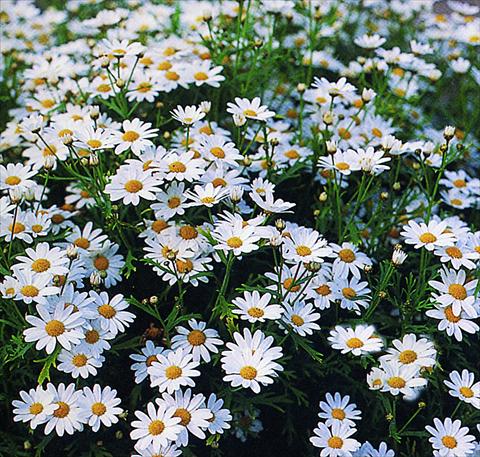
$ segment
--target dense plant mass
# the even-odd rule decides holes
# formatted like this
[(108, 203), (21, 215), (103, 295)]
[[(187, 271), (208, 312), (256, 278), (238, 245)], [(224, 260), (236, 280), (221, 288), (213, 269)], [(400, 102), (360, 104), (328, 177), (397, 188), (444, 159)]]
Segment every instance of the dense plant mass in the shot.
[(33, 2), (4, 0), (0, 3), (1, 38), (0, 199), (1, 278), (0, 353), (1, 411), (0, 456), (163, 457), (187, 456), (458, 457), (480, 455), (480, 358), (479, 354), (480, 170), (480, 6), (456, 1), (412, 0), (253, 0), (225, 1), (85, 0)]

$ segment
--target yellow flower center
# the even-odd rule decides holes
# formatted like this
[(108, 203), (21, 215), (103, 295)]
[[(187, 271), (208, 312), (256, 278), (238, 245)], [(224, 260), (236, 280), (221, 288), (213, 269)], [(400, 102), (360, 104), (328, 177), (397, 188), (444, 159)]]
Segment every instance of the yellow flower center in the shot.
[(207, 196), (200, 199), (202, 203), (209, 204), (213, 203), (215, 202), (215, 198), (210, 196)]
[(42, 404), (38, 402), (34, 402), (36, 403), (32, 403), (29, 408), (29, 413), (33, 415), (37, 415), (41, 413), (42, 412), (44, 408)]
[(204, 72), (197, 72), (194, 74), (194, 78), (199, 81), (204, 81), (208, 79), (208, 75)]
[[(142, 82), (140, 83), (139, 83), (136, 89), (138, 92), (145, 93), (149, 91), (152, 87), (152, 85), (148, 82)], [(130, 140), (125, 140), (128, 141)]]
[(444, 314), (446, 319), (450, 322), (454, 323), (458, 323), (461, 319), (460, 315), (456, 315), (453, 313), (452, 306), (447, 306), (444, 310)]
[(433, 234), (429, 232), (424, 232), (419, 238), (419, 240), (423, 243), (427, 244), (430, 243), (434, 243), (436, 240), (437, 242), (437, 237)]
[(66, 403), (62, 401), (55, 402), (58, 406), (58, 408), (53, 412), (53, 416), (57, 418), (64, 418), (69, 415), (70, 410), (70, 406)]
[(253, 367), (248, 365), (241, 368), (239, 373), (241, 377), (247, 380), (253, 380), (257, 375), (257, 370)]
[(254, 318), (259, 318), (263, 317), (265, 313), (264, 312), (263, 310), (257, 307), (252, 307), (247, 310), (248, 315), (249, 315)]
[(193, 330), (188, 334), (187, 339), (187, 340), (191, 346), (199, 346), (205, 343), (206, 339), (206, 336), (204, 332), (199, 330)]
[(42, 100), (41, 103), (42, 107), (47, 108), (47, 109), (53, 107), (55, 105), (55, 101), (51, 99), (44, 99), (46, 100)]
[(165, 375), (168, 379), (173, 380), (179, 378), (182, 374), (182, 370), (180, 367), (173, 365), (168, 367), (167, 367), (165, 371)]
[(451, 284), (449, 287), (448, 291), (451, 296), (458, 300), (463, 300), (467, 297), (467, 293), (466, 289), (463, 285), (459, 284)]
[(377, 128), (373, 128), (372, 130), (372, 134), (380, 139), (383, 135), (381, 130)]
[(284, 152), (284, 156), (290, 159), (297, 159), (301, 156), (300, 155), (297, 150), (291, 149)]
[(116, 311), (114, 307), (113, 307), (109, 304), (103, 304), (97, 308), (100, 315), (107, 319), (111, 319), (112, 318), (116, 315)]
[(356, 258), (355, 253), (350, 249), (343, 249), (339, 251), (339, 257), (342, 261), (346, 263), (350, 263), (354, 261)]
[(9, 227), (9, 232), (16, 234), (23, 232), (25, 229), (25, 225), (20, 222), (15, 222), (15, 224), (14, 225), (10, 224)]
[(101, 416), (105, 413), (107, 409), (104, 403), (100, 402), (95, 402), (97, 403), (92, 404), (91, 409), (92, 413), (97, 416)]
[(43, 226), (39, 224), (35, 224), (33, 225), (32, 226), (32, 231), (36, 233), (38, 233), (42, 231), (43, 230)]
[(296, 247), (296, 252), (299, 256), (303, 257), (311, 255), (312, 253), (311, 249), (307, 246), (303, 245), (300, 245)]
[(34, 271), (38, 273), (42, 273), (46, 271), (50, 268), (51, 264), (50, 263), (47, 259), (42, 258), (36, 260), (32, 263), (31, 268)]
[(156, 355), (152, 355), (147, 358), (145, 364), (146, 362), (147, 367), (149, 367), (154, 363), (152, 362), (158, 361)]
[(462, 188), (466, 187), (466, 181), (462, 179), (457, 179), (453, 181), (453, 185), (458, 188)]
[(459, 248), (455, 247), (449, 247), (445, 249), (445, 251), (449, 257), (457, 259), (462, 258), (463, 256), (462, 252)]
[(186, 167), (183, 163), (179, 161), (176, 161), (169, 164), (169, 171), (175, 173), (183, 173), (186, 171)]
[(76, 239), (73, 244), (78, 247), (84, 249), (88, 249), (90, 245), (90, 244), (89, 240), (83, 237), (80, 237)]
[(184, 261), (176, 258), (175, 262), (178, 272), (182, 274), (188, 273), (192, 271), (194, 266), (191, 260), (187, 259)]
[(331, 414), (332, 418), (340, 420), (344, 420), (346, 416), (346, 415), (343, 409), (339, 408), (333, 408), (331, 412)]
[(21, 292), (23, 296), (30, 297), (34, 297), (38, 296), (39, 291), (38, 288), (32, 285), (26, 285), (21, 288)]
[(293, 314), (290, 319), (293, 324), (298, 327), (301, 327), (305, 322), (303, 318), (297, 314)]
[(342, 292), (343, 296), (347, 299), (351, 299), (355, 298), (357, 294), (356, 293), (354, 289), (349, 287), (344, 287), (346, 288), (342, 288)]
[(400, 353), (399, 357), (399, 361), (404, 364), (409, 364), (414, 362), (417, 358), (418, 357), (416, 352), (412, 350), (405, 350)]
[(364, 345), (364, 343), (360, 339), (356, 337), (352, 337), (346, 341), (346, 345), (350, 348), (354, 349), (363, 347)]
[(294, 285), (294, 281), (293, 278), (288, 278), (283, 281), (283, 287), (287, 290), (293, 292), (298, 292), (300, 289), (300, 285)]
[(449, 435), (444, 435), (441, 440), (443, 445), (447, 448), (450, 449), (454, 449), (457, 445), (457, 441), (454, 437)]
[(130, 180), (125, 183), (124, 186), (125, 190), (130, 193), (136, 193), (143, 189), (143, 185), (141, 181), (137, 180), (133, 179), (135, 180)]
[(339, 437), (337, 436), (333, 436), (329, 438), (327, 443), (330, 448), (337, 449), (341, 449), (343, 445), (343, 440)]
[(199, 129), (199, 132), (206, 135), (212, 135), (213, 133), (212, 129), (207, 124)]
[(77, 367), (82, 367), (86, 365), (88, 360), (87, 356), (84, 354), (76, 354), (72, 359), (72, 364)]
[(162, 220), (157, 220), (153, 222), (151, 228), (155, 233), (159, 233), (163, 230), (168, 227), (168, 225), (166, 221)]
[(187, 409), (183, 408), (178, 408), (175, 412), (173, 416), (181, 419), (180, 424), (180, 425), (185, 426), (186, 426), (190, 423), (191, 419), (191, 415), (189, 411)]
[(168, 207), (172, 209), (177, 207), (179, 206), (181, 202), (180, 198), (176, 197), (171, 197), (168, 201), (167, 203)]
[(177, 81), (180, 77), (177, 72), (171, 71), (166, 71), (165, 74), (166, 79), (173, 81)]
[(61, 335), (65, 332), (65, 328), (64, 324), (60, 321), (55, 319), (50, 321), (45, 325), (45, 330), (48, 335), (52, 337), (56, 337)]
[(342, 127), (338, 129), (338, 133), (341, 138), (346, 140), (351, 139), (352, 135), (346, 128), (344, 128)]
[(235, 248), (233, 249), (240, 248), (243, 244), (243, 240), (242, 242), (241, 238), (234, 236), (235, 237), (230, 237), (226, 242), (226, 244), (231, 248)]
[(11, 186), (17, 185), (21, 182), (21, 178), (20, 178), (17, 176), (9, 176), (5, 179), (5, 183), (8, 185), (13, 185)]
[(166, 61), (162, 62), (161, 62), (157, 65), (157, 69), (161, 71), (165, 71), (169, 70), (172, 66), (172, 64), (170, 62)]
[(210, 149), (211, 154), (218, 158), (222, 159), (225, 158), (225, 154), (224, 150), (220, 147), (214, 147)]
[(330, 287), (326, 284), (324, 284), (315, 289), (316, 293), (322, 296), (326, 296), (330, 294), (331, 292), (331, 291)]
[(179, 231), (179, 235), (184, 239), (188, 240), (197, 238), (198, 234), (198, 232), (194, 227), (189, 225), (186, 225), (181, 227)]
[(130, 130), (128, 131), (126, 131), (122, 136), (123, 141), (129, 142), (133, 142), (140, 138), (140, 134), (134, 131)]
[(86, 142), (88, 146), (95, 149), (101, 147), (102, 143), (100, 140), (96, 139), (91, 139)]
[(257, 115), (256, 111), (255, 111), (251, 109), (248, 109), (244, 110), (243, 114), (248, 117), (253, 117), (257, 116)]
[(89, 344), (94, 344), (98, 342), (100, 338), (98, 331), (94, 330), (89, 330), (85, 332), (85, 341)]
[(160, 435), (164, 430), (165, 429), (165, 425), (162, 421), (157, 419), (157, 420), (152, 421), (149, 425), (148, 429), (150, 434), (154, 436)]
[(350, 165), (346, 162), (338, 162), (336, 163), (335, 164), (336, 168), (342, 171), (350, 169)]
[(400, 389), (405, 387), (406, 383), (404, 379), (400, 377), (396, 376), (392, 377), (390, 377), (387, 382), (389, 386), (396, 389)]
[(93, 263), (95, 268), (100, 271), (104, 271), (108, 269), (109, 265), (109, 261), (106, 257), (102, 255), (98, 255), (95, 259)]
[(97, 91), (100, 92), (105, 93), (110, 91), (111, 89), (110, 85), (104, 83), (97, 86)]

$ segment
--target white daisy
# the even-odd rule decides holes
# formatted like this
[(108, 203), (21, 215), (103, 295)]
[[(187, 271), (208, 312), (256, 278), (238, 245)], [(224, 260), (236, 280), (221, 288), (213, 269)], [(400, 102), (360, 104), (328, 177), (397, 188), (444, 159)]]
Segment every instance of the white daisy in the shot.
[(45, 423), (57, 407), (53, 402), (54, 397), (53, 393), (43, 389), (42, 385), (37, 387), (36, 389), (31, 389), (27, 392), (22, 390), (19, 393), (21, 400), (16, 400), (12, 401), (14, 418), (15, 422), (21, 421), (24, 422), (29, 422), (30, 428), (34, 429), (39, 425)]
[(135, 372), (135, 381), (138, 385), (145, 379), (146, 379), (148, 375), (147, 371), (154, 361), (158, 361), (157, 356), (165, 351), (164, 347), (156, 346), (151, 340), (147, 340), (145, 347), (141, 349), (141, 354), (132, 354), (128, 357), (136, 362), (131, 365), (131, 369)]
[(321, 410), (318, 415), (321, 419), (325, 419), (325, 423), (329, 428), (336, 422), (347, 425), (349, 427), (355, 427), (355, 421), (361, 420), (361, 411), (356, 409), (357, 405), (354, 403), (349, 404), (351, 396), (347, 395), (343, 397), (336, 391), (334, 395), (328, 393), (324, 396), (326, 401), (320, 401), (319, 405)]
[(360, 442), (351, 437), (356, 432), (356, 428), (350, 428), (348, 425), (337, 422), (333, 424), (331, 428), (323, 423), (319, 422), (317, 427), (313, 431), (315, 436), (311, 437), (310, 441), (314, 446), (322, 449), (321, 454), (322, 457), (352, 457), (353, 453), (360, 447)]
[(445, 385), (450, 389), (449, 392), (450, 395), (472, 405), (477, 409), (480, 409), (480, 381), (475, 382), (475, 374), (465, 369), (460, 373), (457, 371), (452, 371), (449, 375), (449, 380), (444, 381)]
[(414, 221), (409, 221), (407, 225), (404, 226), (401, 234), (405, 239), (405, 243), (413, 245), (417, 249), (424, 247), (428, 250), (431, 251), (440, 246), (451, 246), (456, 240), (455, 235), (447, 230), (449, 224), (445, 221), (439, 222), (432, 220), (427, 224), (424, 222), (418, 223)]
[(102, 424), (108, 427), (118, 422), (118, 417), (124, 410), (117, 406), (122, 402), (117, 396), (117, 391), (107, 386), (103, 389), (98, 384), (94, 384), (93, 389), (84, 386), (83, 391), (78, 403), (83, 412), (87, 422), (94, 432), (98, 431), (101, 424)]
[(57, 369), (66, 373), (70, 373), (73, 378), (78, 378), (79, 376), (85, 379), (91, 375), (97, 375), (97, 368), (101, 367), (105, 359), (103, 356), (94, 356), (86, 351), (84, 346), (80, 344), (69, 351), (63, 350), (59, 353), (58, 358), (59, 363)]
[(471, 454), (475, 446), (473, 442), (475, 440), (474, 436), (468, 434), (470, 430), (466, 427), (462, 427), (462, 423), (458, 419), (454, 421), (448, 417), (442, 422), (439, 418), (434, 418), (434, 426), (427, 425), (425, 428), (432, 436), (429, 440), (437, 454), (442, 457), (464, 457)]
[(232, 310), (233, 314), (238, 314), (242, 320), (246, 320), (251, 323), (258, 322), (265, 322), (265, 320), (278, 320), (282, 316), (283, 310), (282, 306), (275, 304), (270, 304), (272, 296), (268, 293), (264, 294), (261, 297), (258, 291), (248, 292), (250, 291), (245, 291), (242, 297), (235, 298), (232, 302), (237, 308)]
[(354, 328), (337, 325), (330, 333), (328, 340), (334, 349), (340, 350), (344, 354), (351, 352), (355, 356), (360, 356), (362, 355), (380, 351), (383, 346), (382, 340), (375, 335), (375, 329), (373, 326), (363, 325), (358, 325)]
[(212, 412), (213, 416), (209, 420), (208, 431), (212, 434), (222, 434), (224, 430), (227, 430), (231, 428), (230, 421), (232, 420), (232, 416), (229, 410), (225, 408), (222, 408), (224, 401), (218, 397), (218, 400), (216, 396), (213, 392), (209, 397), (207, 403), (207, 408)]

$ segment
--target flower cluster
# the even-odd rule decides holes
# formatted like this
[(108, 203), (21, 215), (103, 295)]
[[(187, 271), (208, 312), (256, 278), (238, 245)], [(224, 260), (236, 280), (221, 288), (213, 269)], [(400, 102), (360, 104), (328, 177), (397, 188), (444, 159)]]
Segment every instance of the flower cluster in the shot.
[(470, 3), (447, 1), (448, 13), (439, 13), (435, 1), (241, 0), (224, 1), (78, 0), (43, 9), (28, 0), (1, 3), (0, 99), (5, 103), (0, 120), (0, 294), (3, 300), (0, 321), (0, 368), (12, 420), (29, 426), (0, 434), (7, 450), (36, 447), (38, 456), (55, 454), (61, 436), (65, 455), (175, 457), (182, 455), (248, 455), (252, 439), (262, 455), (298, 454), (326, 457), (474, 457), (480, 452), (480, 360), (474, 348), (480, 332), (480, 137), (477, 128), (480, 110), (474, 99), (480, 88), (480, 8)]

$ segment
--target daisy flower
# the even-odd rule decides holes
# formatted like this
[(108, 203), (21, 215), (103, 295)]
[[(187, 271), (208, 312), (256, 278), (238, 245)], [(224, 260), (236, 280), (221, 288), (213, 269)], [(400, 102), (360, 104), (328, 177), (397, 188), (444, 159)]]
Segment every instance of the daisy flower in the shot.
[(202, 61), (198, 63), (195, 63), (192, 67), (192, 76), (197, 87), (206, 84), (212, 87), (220, 87), (220, 82), (224, 81), (225, 77), (220, 74), (224, 67), (220, 66), (211, 67), (210, 61)]
[(260, 248), (256, 243), (260, 240), (257, 227), (246, 225), (239, 221), (231, 224), (223, 223), (218, 225), (212, 233), (213, 238), (218, 242), (214, 247), (218, 250), (222, 250), (227, 252), (231, 251), (235, 256), (239, 256), (245, 253), (249, 253)]
[(80, 343), (84, 336), (80, 329), (84, 322), (79, 312), (74, 311), (73, 307), (65, 307), (60, 301), (52, 313), (48, 311), (45, 305), (37, 304), (36, 309), (40, 317), (29, 315), (26, 316), (26, 321), (34, 327), (26, 329), (23, 333), (27, 342), (32, 342), (36, 341), (36, 349), (40, 350), (46, 347), (46, 351), (49, 355), (53, 352), (58, 342), (65, 350), (70, 350), (71, 347)]
[(365, 150), (360, 148), (357, 151), (357, 162), (361, 170), (365, 172), (369, 173), (373, 175), (377, 175), (391, 168), (387, 165), (384, 163), (391, 161), (390, 157), (384, 157), (385, 152), (381, 150), (375, 151), (373, 147), (369, 147)]
[(122, 294), (118, 294), (110, 299), (107, 292), (102, 292), (98, 293), (94, 291), (90, 291), (90, 295), (94, 300), (88, 306), (88, 314), (85, 315), (89, 319), (96, 319), (104, 330), (106, 330), (114, 335), (124, 332), (127, 327), (133, 322), (135, 315), (125, 310), (130, 306)]
[(222, 368), (226, 374), (222, 380), (231, 383), (232, 387), (242, 386), (244, 388), (250, 388), (255, 393), (259, 393), (261, 389), (260, 385), (267, 385), (273, 383), (278, 371), (283, 371), (283, 367), (274, 361), (284, 356), (280, 347), (271, 347), (273, 342), (273, 337), (269, 336), (265, 337), (264, 333), (258, 330), (252, 335), (248, 329), (244, 329), (243, 336), (237, 332), (234, 333), (234, 337), (235, 343), (227, 343), (228, 350), (222, 352)]
[(132, 454), (132, 457), (158, 457), (159, 455), (163, 457), (177, 457), (181, 455), (182, 451), (178, 449), (178, 447), (174, 444), (169, 444), (165, 446), (160, 446), (159, 450), (155, 450), (155, 446), (151, 445), (146, 448), (141, 450), (138, 449), (135, 451), (140, 453), (138, 454)]
[(456, 271), (463, 267), (468, 270), (472, 270), (476, 268), (476, 265), (474, 261), (478, 259), (478, 253), (471, 250), (467, 244), (458, 241), (455, 245), (447, 246), (443, 246), (435, 249), (434, 254), (439, 257), (441, 262), (444, 263), (450, 262), (451, 265)]
[(134, 166), (126, 166), (118, 169), (116, 173), (112, 178), (110, 183), (105, 186), (105, 191), (110, 197), (111, 201), (122, 200), (122, 203), (126, 205), (132, 203), (135, 207), (139, 204), (141, 198), (148, 200), (155, 200), (155, 193), (160, 191), (159, 185), (161, 182), (157, 177)]
[(410, 365), (415, 366), (419, 369), (425, 367), (432, 367), (435, 365), (437, 352), (433, 343), (425, 338), (419, 338), (418, 340), (415, 334), (411, 333), (403, 336), (401, 340), (397, 339), (393, 340), (392, 343), (393, 347), (387, 349), (387, 354), (382, 356), (379, 358), (380, 362), (396, 362), (405, 365)]
[(103, 233), (101, 229), (94, 229), (92, 221), (88, 221), (82, 229), (80, 227), (76, 226), (73, 227), (71, 233), (66, 237), (66, 241), (69, 245), (71, 243), (81, 250), (90, 251), (95, 251), (100, 250), (104, 241), (108, 238)]
[(334, 349), (340, 350), (343, 355), (350, 352), (355, 356), (359, 356), (380, 351), (383, 346), (383, 341), (379, 338), (375, 336), (375, 329), (373, 326), (363, 325), (358, 325), (354, 328), (337, 325), (334, 329), (331, 330), (328, 340)]
[(254, 192), (250, 192), (249, 195), (256, 205), (257, 205), (267, 213), (273, 214), (276, 213), (291, 213), (290, 209), (294, 207), (297, 204), (293, 203), (287, 202), (281, 199), (275, 199), (273, 193), (266, 192), (263, 199), (259, 193)]
[(340, 301), (340, 307), (343, 309), (354, 310), (356, 314), (360, 314), (360, 307), (368, 308), (371, 290), (367, 287), (368, 283), (365, 281), (361, 282), (355, 276), (350, 279), (342, 278), (335, 278), (332, 282), (332, 287), (335, 299)]
[(334, 276), (340, 278), (347, 278), (350, 272), (357, 278), (360, 279), (361, 273), (366, 265), (372, 266), (372, 262), (368, 256), (358, 250), (359, 249), (352, 244), (344, 241), (341, 246), (333, 243), (329, 245), (333, 251), (330, 257), (334, 258), (332, 269)]
[(233, 115), (241, 115), (247, 118), (256, 120), (265, 121), (271, 117), (275, 116), (275, 112), (268, 110), (268, 107), (265, 105), (261, 105), (261, 99), (258, 97), (256, 97), (251, 101), (246, 98), (235, 97), (235, 103), (231, 102), (227, 103), (227, 112)]
[(86, 423), (91, 427), (94, 432), (97, 432), (102, 424), (108, 427), (118, 422), (118, 417), (124, 410), (117, 406), (122, 402), (117, 396), (117, 391), (107, 386), (102, 390), (101, 385), (95, 384), (92, 389), (89, 387), (83, 387), (82, 395), (79, 399), (79, 405), (83, 412), (86, 419)]
[(210, 353), (218, 353), (218, 349), (217, 346), (223, 345), (223, 341), (219, 337), (217, 330), (206, 328), (207, 324), (201, 321), (199, 322), (195, 319), (191, 319), (187, 322), (190, 328), (180, 326), (176, 328), (177, 335), (173, 336), (171, 342), (171, 346), (173, 350), (180, 348), (192, 353), (194, 362), (198, 363), (202, 360), (208, 363), (211, 359)]
[(87, 148), (90, 150), (95, 151), (103, 149), (112, 149), (115, 145), (113, 139), (114, 139), (111, 131), (101, 128), (95, 128), (91, 125), (86, 124), (78, 128), (78, 129), (75, 133), (75, 137), (78, 141), (74, 145), (79, 148)]
[(346, 151), (337, 150), (333, 155), (331, 155), (324, 157), (320, 157), (318, 162), (318, 166), (326, 170), (331, 170), (338, 171), (342, 175), (346, 176), (350, 175), (352, 171), (356, 171), (360, 170), (360, 166), (358, 162), (358, 155), (354, 150), (349, 149)]
[(146, 370), (150, 376), (152, 387), (158, 386), (160, 392), (166, 391), (171, 394), (183, 386), (196, 386), (193, 377), (200, 376), (200, 371), (196, 370), (199, 364), (193, 361), (193, 355), (187, 350), (180, 348), (175, 350), (171, 350), (157, 355), (157, 360), (153, 361), (152, 365)]
[(178, 446), (183, 447), (188, 445), (189, 432), (198, 438), (202, 439), (206, 439), (205, 431), (208, 427), (209, 421), (213, 416), (211, 411), (205, 407), (205, 396), (201, 394), (192, 395), (191, 389), (186, 389), (186, 391), (177, 390), (173, 397), (165, 392), (161, 399), (157, 399), (156, 402), (159, 405), (164, 404), (168, 407), (176, 407), (174, 416), (181, 419), (180, 425), (183, 427), (175, 443)]
[(462, 331), (470, 334), (474, 334), (480, 330), (480, 327), (472, 320), (478, 317), (478, 313), (475, 317), (470, 316), (463, 311), (457, 314), (454, 313), (451, 305), (445, 307), (438, 303), (433, 303), (436, 308), (426, 311), (426, 316), (439, 320), (438, 329), (442, 331), (446, 331), (448, 336), (454, 336), (457, 341), (462, 341), (463, 337)]
[(343, 397), (336, 391), (334, 395), (327, 393), (325, 397), (325, 401), (321, 401), (319, 404), (321, 411), (318, 415), (321, 419), (326, 419), (325, 424), (329, 427), (336, 423), (341, 423), (353, 428), (355, 427), (355, 421), (361, 420), (361, 411), (356, 409), (357, 405), (354, 403), (350, 404), (350, 395)]
[(122, 127), (123, 131), (113, 131), (113, 136), (112, 141), (117, 145), (114, 153), (118, 155), (130, 148), (133, 153), (138, 156), (149, 146), (154, 146), (150, 138), (155, 138), (159, 129), (151, 128), (152, 124), (143, 122), (136, 118), (132, 120), (123, 120)]
[(12, 401), (14, 418), (14, 422), (29, 422), (30, 429), (34, 429), (39, 425), (45, 423), (57, 407), (57, 405), (53, 403), (54, 396), (51, 392), (38, 385), (36, 389), (31, 389), (27, 392), (22, 390), (19, 393), (21, 400), (16, 400)]
[(32, 187), (35, 183), (31, 178), (36, 175), (37, 171), (32, 170), (30, 166), (26, 166), (21, 163), (8, 163), (5, 165), (0, 165), (0, 190), (6, 189), (7, 190), (18, 189), (23, 190)]
[(366, 34), (365, 34), (360, 37), (358, 37), (354, 39), (354, 43), (358, 46), (362, 48), (369, 49), (374, 49), (379, 47), (383, 45), (386, 41), (386, 39), (377, 34), (370, 35)]
[(77, 350), (87, 352), (93, 356), (96, 357), (100, 356), (103, 352), (108, 350), (112, 347), (108, 341), (116, 337), (106, 329), (102, 328), (101, 323), (97, 320), (87, 320), (82, 329), (84, 336), (84, 338), (78, 347), (76, 347)]
[(425, 429), (433, 436), (428, 439), (433, 449), (437, 452), (439, 456), (446, 457), (464, 457), (471, 454), (475, 447), (474, 440), (475, 440), (474, 436), (468, 434), (470, 430), (466, 427), (462, 427), (462, 423), (458, 419), (454, 421), (448, 417), (442, 422), (439, 418), (434, 418), (434, 426), (427, 425)]
[(465, 369), (460, 373), (457, 371), (452, 371), (449, 375), (449, 380), (444, 381), (445, 385), (450, 389), (449, 394), (454, 397), (459, 398), (460, 400), (470, 404), (477, 409), (480, 409), (480, 381), (475, 382), (475, 374)]
[(192, 151), (188, 151), (179, 154), (175, 152), (170, 153), (159, 162), (159, 171), (165, 174), (164, 178), (169, 181), (175, 180), (180, 181), (186, 181), (191, 182), (200, 178), (204, 171), (203, 167), (204, 161), (201, 159), (194, 158), (196, 153)]
[(418, 223), (414, 221), (409, 221), (407, 225), (403, 227), (401, 234), (405, 239), (404, 243), (414, 245), (415, 250), (424, 247), (431, 252), (438, 247), (452, 245), (456, 240), (456, 236), (447, 230), (449, 224), (445, 221), (439, 222), (432, 220), (427, 224), (424, 222)]
[(57, 287), (51, 285), (51, 277), (48, 275), (36, 274), (35, 272), (27, 270), (17, 270), (14, 271), (16, 279), (18, 280), (18, 285), (16, 289), (16, 293), (15, 300), (21, 300), (28, 304), (34, 302), (39, 303), (46, 303), (46, 297), (58, 294), (61, 290)]
[(77, 430), (82, 432), (86, 419), (85, 415), (78, 403), (83, 392), (75, 390), (75, 384), (72, 383), (66, 386), (62, 383), (56, 387), (50, 383), (47, 386), (47, 390), (53, 397), (53, 401), (56, 407), (52, 416), (49, 416), (45, 429), (45, 434), (50, 434), (54, 429), (58, 436), (63, 436), (65, 432), (71, 436)]
[(325, 274), (320, 272), (312, 279), (305, 290), (308, 298), (313, 300), (314, 305), (321, 310), (328, 309), (335, 300), (335, 297), (332, 289), (333, 287), (332, 283), (329, 278), (330, 274), (326, 275), (326, 270)]
[(135, 411), (135, 415), (138, 420), (133, 421), (131, 425), (133, 429), (130, 434), (131, 439), (137, 441), (135, 447), (139, 452), (145, 450), (151, 445), (156, 453), (160, 452), (161, 447), (167, 446), (175, 441), (182, 430), (181, 421), (180, 417), (174, 417), (176, 407), (169, 407), (165, 404), (161, 404), (156, 408), (153, 402), (147, 404), (147, 414), (140, 411)]
[(329, 427), (323, 423), (319, 422), (317, 427), (313, 431), (315, 436), (311, 437), (310, 441), (314, 446), (322, 449), (321, 454), (322, 457), (352, 457), (353, 453), (360, 447), (360, 442), (351, 437), (356, 432), (356, 428), (350, 428), (348, 425), (337, 422), (332, 425), (332, 427)]
[(229, 190), (221, 187), (215, 187), (213, 184), (209, 183), (204, 186), (199, 185), (195, 185), (193, 190), (188, 190), (185, 194), (190, 201), (187, 205), (190, 206), (205, 206), (210, 208), (219, 203), (227, 197)]
[(242, 297), (235, 298), (232, 302), (237, 308), (232, 310), (233, 314), (238, 314), (242, 320), (246, 320), (251, 323), (260, 322), (265, 322), (265, 320), (277, 320), (282, 316), (283, 310), (282, 306), (273, 304), (270, 304), (272, 296), (268, 293), (261, 296), (258, 291), (248, 292), (250, 291), (245, 291)]
[[(293, 329), (293, 331), (301, 336), (312, 335), (314, 331), (320, 330), (320, 326), (315, 323), (320, 317), (320, 313), (313, 312), (314, 308), (312, 304), (306, 304), (302, 302), (296, 302), (293, 307), (286, 303), (283, 304), (284, 310), (281, 320), (282, 320), (281, 326), (285, 328), (285, 332), (289, 328)], [(286, 326), (283, 325), (284, 322)]]
[(223, 407), (224, 401), (216, 396), (213, 392), (209, 397), (207, 401), (207, 408), (212, 412), (213, 416), (207, 421), (209, 422), (208, 429), (209, 433), (214, 434), (223, 434), (223, 431), (231, 428), (230, 421), (232, 420), (232, 416), (229, 410)]
[(84, 346), (80, 344), (71, 350), (67, 351), (63, 349), (58, 356), (58, 370), (66, 373), (70, 373), (73, 378), (78, 378), (79, 376), (84, 379), (85, 379), (91, 375), (97, 375), (97, 368), (101, 367), (105, 359), (103, 356), (94, 356), (86, 351)]
[(158, 361), (157, 354), (161, 354), (166, 350), (162, 347), (156, 346), (151, 340), (147, 340), (145, 347), (141, 349), (141, 354), (132, 354), (128, 357), (136, 362), (131, 365), (131, 369), (135, 372), (135, 381), (138, 385), (145, 379), (146, 379), (148, 375), (147, 371), (154, 361)]
[(116, 285), (122, 278), (121, 278), (120, 272), (125, 263), (122, 255), (117, 254), (120, 245), (106, 241), (100, 250), (89, 252), (88, 255), (82, 257), (86, 270), (86, 276), (90, 276), (93, 272), (98, 273), (101, 277), (106, 288)]
[(197, 122), (205, 117), (205, 113), (202, 107), (197, 107), (193, 105), (191, 106), (186, 106), (184, 109), (182, 106), (178, 105), (175, 109), (171, 111), (172, 117), (176, 120), (184, 125), (191, 125)]
[(185, 189), (185, 184), (182, 182), (178, 183), (174, 182), (168, 186), (161, 190), (156, 196), (156, 202), (150, 206), (154, 212), (157, 218), (162, 219), (169, 220), (177, 215), (182, 216), (185, 212), (185, 208), (188, 207)]
[(233, 167), (237, 167), (237, 161), (243, 160), (243, 156), (241, 155), (233, 142), (229, 142), (228, 139), (221, 135), (203, 135), (199, 142), (199, 151), (205, 160), (219, 162), (227, 164)]
[(32, 273), (33, 275), (44, 274), (50, 277), (57, 275), (63, 275), (67, 274), (69, 270), (67, 266), (69, 260), (66, 255), (66, 252), (57, 247), (51, 248), (48, 243), (44, 242), (45, 243), (40, 243), (33, 249), (28, 247), (25, 251), (26, 256), (19, 256), (15, 259), (20, 263), (14, 266), (15, 269), (26, 270)]
[(322, 263), (325, 257), (329, 256), (331, 254), (331, 250), (327, 245), (327, 241), (315, 230), (303, 227), (298, 227), (300, 228), (291, 231), (289, 236), (284, 241), (284, 246), (283, 255), (286, 261), (293, 263), (304, 263), (315, 262)]
[(385, 362), (380, 367), (384, 373), (384, 383), (381, 389), (382, 392), (389, 392), (395, 396), (401, 393), (406, 399), (415, 397), (415, 389), (426, 386), (427, 380), (419, 376), (419, 370), (417, 366), (413, 365), (404, 365), (397, 362)]
[(451, 306), (454, 314), (458, 315), (463, 311), (473, 318), (477, 317), (478, 311), (475, 305), (476, 299), (474, 294), (479, 280), (472, 280), (467, 282), (465, 270), (456, 271), (443, 268), (440, 272), (442, 282), (433, 280), (429, 281), (429, 285), (437, 292), (432, 294), (434, 300), (444, 307)]

